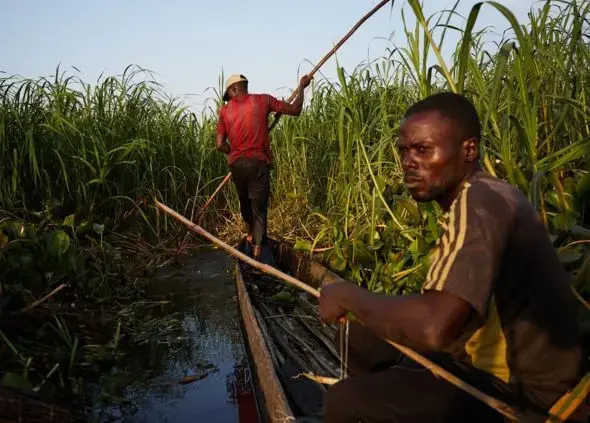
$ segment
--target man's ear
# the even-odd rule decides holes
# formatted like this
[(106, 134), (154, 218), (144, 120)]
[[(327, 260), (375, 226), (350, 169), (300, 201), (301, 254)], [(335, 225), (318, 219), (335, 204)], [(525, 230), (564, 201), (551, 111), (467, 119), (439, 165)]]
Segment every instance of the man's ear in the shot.
[(465, 156), (465, 160), (470, 163), (476, 161), (479, 156), (479, 142), (473, 137), (468, 139), (463, 142), (463, 147)]

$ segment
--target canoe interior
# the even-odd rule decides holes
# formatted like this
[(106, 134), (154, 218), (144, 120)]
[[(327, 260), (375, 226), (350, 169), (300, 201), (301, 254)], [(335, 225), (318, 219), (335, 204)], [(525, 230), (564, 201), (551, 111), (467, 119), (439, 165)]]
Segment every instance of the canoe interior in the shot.
[[(322, 422), (323, 398), (327, 387), (304, 377), (295, 378), (302, 373), (306, 373), (337, 378), (341, 376), (340, 350), (333, 340), (338, 327), (326, 324), (319, 319), (315, 298), (297, 288), (292, 288), (285, 282), (265, 274), (257, 275), (252, 273), (252, 267), (237, 259), (236, 264), (236, 280), (241, 321), (255, 378), (259, 410), (263, 421), (275, 422), (286, 421), (309, 422)], [(338, 277), (319, 263), (313, 261), (307, 256), (293, 250), (285, 244), (269, 239), (269, 250), (272, 254), (271, 260), (267, 250), (261, 259), (268, 264), (274, 260), (273, 265), (282, 271), (316, 288), (332, 282)], [(242, 242), (238, 247), (241, 251), (248, 252)]]

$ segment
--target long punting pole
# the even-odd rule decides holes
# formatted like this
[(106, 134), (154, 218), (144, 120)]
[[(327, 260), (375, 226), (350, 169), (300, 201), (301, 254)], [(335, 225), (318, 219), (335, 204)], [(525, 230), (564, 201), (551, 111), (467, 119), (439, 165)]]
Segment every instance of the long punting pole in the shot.
[[(326, 61), (337, 51), (340, 46), (346, 42), (359, 27), (368, 19), (381, 8), (392, 0), (384, 0), (379, 3), (369, 12), (353, 26), (349, 32), (335, 45), (313, 69), (308, 75), (313, 76)], [(231, 177), (231, 172), (229, 172), (205, 204), (201, 209), (198, 215), (200, 217), (216, 195), (229, 180)], [(273, 129), (280, 119), (281, 114), (277, 113), (272, 124), (269, 128), (269, 131)], [(298, 90), (294, 90), (286, 102), (290, 103), (294, 99)]]
[[(297, 287), (307, 292), (313, 296), (319, 299), (320, 292), (306, 284), (288, 275), (273, 267), (255, 260), (220, 240), (199, 226), (187, 219), (159, 201), (155, 200), (157, 207), (177, 220), (184, 224), (192, 231), (202, 236), (224, 250), (231, 255), (266, 273), (281, 279), (292, 285)], [(459, 378), (426, 358), (420, 354), (409, 348), (386, 339), (383, 339), (388, 343), (396, 348), (404, 354), (432, 372), (436, 376), (441, 377), (450, 383), (474, 396), (505, 416), (513, 420), (517, 420), (517, 413), (509, 406), (503, 402), (482, 392), (463, 381)]]

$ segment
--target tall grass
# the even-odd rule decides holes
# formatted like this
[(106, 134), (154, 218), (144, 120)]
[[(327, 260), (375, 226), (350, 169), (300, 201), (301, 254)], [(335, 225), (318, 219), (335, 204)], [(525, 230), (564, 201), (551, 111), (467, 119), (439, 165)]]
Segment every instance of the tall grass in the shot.
[[(271, 135), (275, 159), (270, 214), (270, 232), (304, 251), (321, 250), (320, 256), (336, 271), (374, 291), (404, 293), (419, 289), (429, 266), (429, 254), (439, 233), (437, 222), (441, 212), (435, 204), (418, 204), (404, 191), (397, 141), (400, 119), (408, 105), (442, 89), (463, 93), (475, 103), (483, 123), (483, 168), (523, 190), (538, 210), (579, 293), (590, 299), (590, 64), (589, 1), (548, 1), (530, 14), (531, 22), (522, 26), (508, 9), (494, 2), (477, 3), (463, 22), (456, 17), (456, 7), (426, 18), (418, 1), (408, 0), (404, 15), (405, 44), (391, 48), (380, 61), (348, 72), (338, 66), (338, 81), (319, 80), (310, 89), (311, 104), (299, 118), (283, 118)], [(150, 256), (166, 238), (180, 243), (186, 231), (155, 211), (150, 199), (157, 198), (189, 217), (193, 218), (228, 170), (224, 155), (215, 150), (216, 107), (221, 104), (219, 87), (210, 110), (198, 117), (176, 99), (171, 99), (141, 68), (128, 67), (121, 76), (102, 77), (92, 86), (57, 69), (54, 77), (31, 80), (10, 76), (0, 77), (0, 152), (4, 164), (0, 173), (0, 285), (4, 293), (20, 294), (29, 303), (55, 284), (75, 280), (64, 293), (67, 302), (84, 298), (99, 304), (109, 295), (127, 303), (143, 291), (137, 281), (143, 269), (160, 261)], [(241, 235), (238, 199), (231, 184), (210, 205), (202, 224), (233, 242)], [(481, 15), (493, 9), (503, 14), (508, 29), (500, 43), (491, 45), (485, 41), (489, 30), (475, 30)], [(77, 352), (87, 347), (71, 343), (71, 335), (60, 348), (68, 355), (69, 378)], [(445, 62), (443, 51), (451, 31), (461, 35), (451, 58)], [(20, 366), (24, 358), (16, 345), (14, 361)], [(408, 10), (417, 20), (412, 28), (405, 20)], [(116, 337), (133, 327), (118, 327)], [(19, 326), (6, 335), (22, 334)]]
[[(521, 25), (508, 9), (494, 2), (484, 2), (474, 6), (462, 25), (454, 18), (457, 7), (426, 19), (419, 2), (411, 0), (407, 2), (417, 21), (413, 29), (406, 25), (407, 45), (392, 50), (388, 58), (368, 67), (355, 69), (350, 75), (339, 67), (339, 83), (331, 84), (324, 81), (314, 87), (313, 99), (309, 110), (298, 120), (286, 121), (274, 137), (276, 164), (274, 202), (284, 218), (285, 202), (297, 216), (307, 215), (309, 231), (291, 231), (301, 238), (297, 245), (304, 250), (326, 246), (331, 248), (326, 257), (335, 269), (375, 290), (407, 291), (418, 288), (428, 267), (428, 254), (438, 233), (436, 220), (440, 212), (433, 204), (417, 204), (403, 191), (400, 164), (396, 149), (398, 124), (405, 109), (412, 103), (432, 93), (445, 90), (463, 93), (475, 103), (482, 120), (484, 137), (482, 151), (484, 169), (521, 189), (531, 200), (544, 220), (567, 264), (589, 265), (587, 244), (579, 241), (590, 239), (589, 233), (590, 109), (588, 98), (590, 91), (590, 56), (588, 16), (590, 1), (568, 2), (546, 1), (539, 10), (531, 10), (529, 25)], [(485, 49), (488, 30), (475, 31), (478, 18), (486, 9), (501, 12), (509, 29), (501, 42)], [(460, 31), (461, 38), (449, 63), (444, 61), (442, 52), (449, 31)], [(578, 287), (587, 293), (589, 285), (584, 272), (575, 272)], [(293, 208), (294, 198), (306, 198), (308, 202), (300, 201)], [(281, 234), (293, 229), (279, 226)]]
[[(272, 234), (296, 241), (298, 249), (329, 248), (326, 257), (333, 268), (377, 291), (417, 289), (428, 267), (428, 254), (438, 234), (437, 221), (440, 211), (434, 204), (416, 204), (403, 190), (396, 140), (400, 117), (410, 104), (436, 91), (447, 90), (464, 93), (475, 103), (483, 122), (483, 164), (487, 171), (519, 187), (532, 201), (555, 239), (557, 248), (585, 238), (590, 217), (588, 202), (590, 159), (590, 93), (589, 1), (548, 1), (530, 12), (530, 22), (523, 26), (507, 8), (495, 2), (477, 3), (463, 21), (457, 17), (456, 7), (426, 18), (418, 0), (409, 0), (402, 14), (406, 44), (392, 48), (384, 59), (348, 73), (339, 66), (337, 82), (321, 80), (312, 87), (310, 107), (298, 118), (284, 118), (271, 134), (275, 160), (270, 226)], [(114, 232), (134, 231), (153, 241), (166, 233), (168, 221), (154, 211), (149, 200), (155, 196), (191, 218), (227, 171), (225, 157), (214, 149), (216, 109), (197, 117), (175, 99), (168, 98), (158, 83), (136, 79), (145, 72), (130, 67), (119, 77), (102, 78), (93, 86), (58, 71), (53, 79), (24, 80), (11, 77), (0, 78), (0, 152), (6, 163), (0, 176), (0, 208), (25, 216), (45, 211), (62, 219), (72, 215), (77, 222), (98, 222)], [(229, 186), (209, 209), (204, 224), (228, 237), (238, 235), (239, 214), (235, 191)], [(504, 17), (507, 29), (501, 42), (491, 45), (485, 40), (490, 29), (476, 30), (481, 14), (494, 9)], [(461, 35), (450, 61), (445, 61), (443, 52), (451, 31)], [(585, 256), (587, 245), (578, 241), (563, 254), (571, 258)], [(416, 18), (413, 28), (406, 21), (408, 10)], [(215, 106), (220, 106), (218, 90)]]
[(129, 216), (139, 216), (146, 236), (159, 235), (161, 229), (156, 220), (144, 217), (146, 200), (156, 197), (190, 214), (198, 203), (215, 188), (215, 179), (225, 173), (225, 159), (211, 149), (214, 139), (214, 123), (208, 115), (198, 117), (174, 99), (169, 99), (155, 82), (139, 78), (147, 74), (144, 70), (128, 67), (120, 77), (113, 76), (98, 80), (93, 87), (76, 78), (57, 71), (53, 79), (26, 80), (10, 77), (0, 78), (0, 151), (5, 163), (0, 178), (0, 208), (13, 211), (36, 212), (49, 208), (63, 218), (73, 213), (77, 219), (107, 221), (109, 229), (119, 230)]

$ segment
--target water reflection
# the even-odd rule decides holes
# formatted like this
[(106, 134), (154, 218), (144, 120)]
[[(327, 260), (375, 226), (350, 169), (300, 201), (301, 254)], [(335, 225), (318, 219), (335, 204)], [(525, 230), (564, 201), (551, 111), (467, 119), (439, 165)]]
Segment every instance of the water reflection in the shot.
[(251, 373), (245, 356), (241, 363), (235, 366), (231, 375), (228, 375), (226, 383), (230, 401), (238, 408), (238, 419), (240, 423), (258, 423), (258, 412), (256, 406), (256, 402), (252, 385)]
[[(150, 298), (172, 300), (170, 305), (164, 306), (157, 312), (161, 316), (174, 316), (180, 323), (178, 330), (150, 337), (149, 341), (129, 353), (123, 369), (117, 369), (104, 377), (93, 393), (96, 406), (90, 422), (230, 422), (251, 423), (257, 422), (251, 377), (239, 324), (232, 259), (220, 250), (206, 249), (192, 257), (183, 259), (183, 265), (160, 272), (157, 276), (158, 281), (150, 292)], [(197, 379), (193, 383), (179, 384), (183, 380)]]

